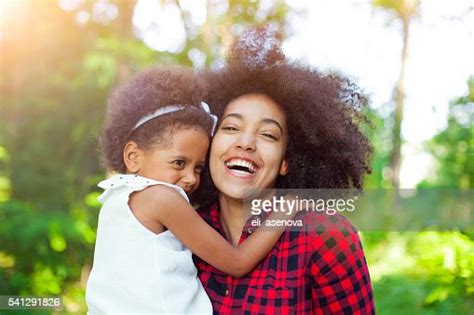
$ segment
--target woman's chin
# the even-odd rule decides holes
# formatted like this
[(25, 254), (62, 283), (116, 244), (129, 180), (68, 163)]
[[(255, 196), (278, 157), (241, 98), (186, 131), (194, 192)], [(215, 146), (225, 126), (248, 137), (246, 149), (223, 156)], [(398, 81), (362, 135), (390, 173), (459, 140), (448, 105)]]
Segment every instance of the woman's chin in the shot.
[(225, 185), (225, 187), (219, 188), (218, 189), (220, 193), (220, 194), (233, 199), (243, 200), (248, 196), (250, 195), (250, 192), (254, 190), (251, 187), (243, 185)]

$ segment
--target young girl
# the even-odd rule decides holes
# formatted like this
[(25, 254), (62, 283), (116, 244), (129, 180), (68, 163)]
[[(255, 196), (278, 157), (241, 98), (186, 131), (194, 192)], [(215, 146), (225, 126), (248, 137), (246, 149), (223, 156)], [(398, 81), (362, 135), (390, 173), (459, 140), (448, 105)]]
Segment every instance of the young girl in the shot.
[[(188, 196), (198, 188), (209, 145), (209, 137), (213, 132), (217, 120), (203, 101), (205, 89), (199, 77), (190, 70), (179, 68), (152, 68), (138, 74), (110, 96), (101, 142), (104, 162), (108, 169), (119, 174), (98, 184), (106, 191), (98, 198), (104, 204), (100, 211), (93, 267), (87, 284), (86, 299), (90, 314), (117, 313), (173, 313), (212, 314), (212, 306), (198, 278), (191, 251), (215, 267), (235, 277), (241, 277), (250, 271), (272, 248), (282, 231), (257, 231), (238, 247), (234, 247), (202, 219), (189, 204)], [(234, 162), (242, 166), (241, 173), (254, 172), (243, 158)]]

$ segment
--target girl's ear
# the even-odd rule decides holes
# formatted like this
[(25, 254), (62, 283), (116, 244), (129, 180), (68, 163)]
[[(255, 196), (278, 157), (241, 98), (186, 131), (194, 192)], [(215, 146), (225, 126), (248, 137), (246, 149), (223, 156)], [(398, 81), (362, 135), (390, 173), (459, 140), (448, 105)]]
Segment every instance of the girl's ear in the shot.
[(140, 171), (141, 161), (141, 151), (138, 147), (137, 143), (133, 141), (129, 141), (124, 147), (123, 154), (123, 159), (128, 172), (132, 173), (136, 173)]

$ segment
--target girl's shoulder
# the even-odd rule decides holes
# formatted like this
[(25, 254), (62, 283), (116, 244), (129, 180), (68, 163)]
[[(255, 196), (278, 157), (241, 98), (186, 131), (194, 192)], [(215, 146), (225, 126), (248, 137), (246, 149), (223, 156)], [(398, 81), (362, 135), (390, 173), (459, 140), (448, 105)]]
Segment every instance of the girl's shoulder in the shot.
[(126, 188), (131, 192), (144, 190), (146, 188), (152, 186), (165, 186), (174, 190), (180, 194), (186, 201), (190, 201), (189, 200), (185, 192), (181, 187), (168, 183), (161, 181), (159, 181), (148, 178), (134, 174), (117, 174), (113, 176), (100, 182), (99, 182), (98, 186), (104, 190), (103, 194), (97, 198), (102, 204), (110, 196), (119, 189)]
[(114, 189), (118, 187), (128, 186), (129, 187), (137, 187), (153, 185), (157, 183), (162, 183), (167, 184), (169, 183), (160, 182), (134, 174), (116, 174), (111, 177), (101, 181), (98, 185), (101, 188), (105, 190), (108, 189)]

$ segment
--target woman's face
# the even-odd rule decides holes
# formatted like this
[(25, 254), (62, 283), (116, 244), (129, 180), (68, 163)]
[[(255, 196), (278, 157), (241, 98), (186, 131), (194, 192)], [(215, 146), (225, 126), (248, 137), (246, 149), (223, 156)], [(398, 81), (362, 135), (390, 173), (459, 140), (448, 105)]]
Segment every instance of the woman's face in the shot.
[(210, 171), (213, 181), (220, 193), (235, 199), (244, 199), (244, 189), (265, 189), (274, 187), (278, 175), (285, 175), (288, 171), (286, 162), (284, 158), (288, 137), (288, 133), (285, 114), (278, 104), (266, 95), (260, 94), (246, 94), (235, 99), (227, 106), (212, 142), (210, 156)]

